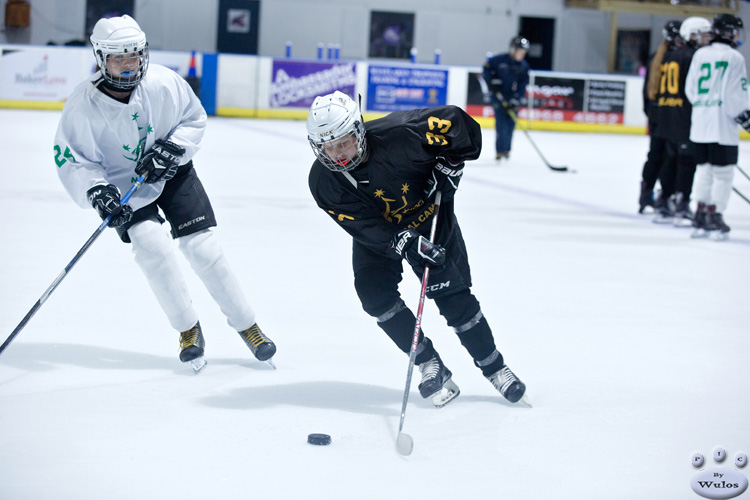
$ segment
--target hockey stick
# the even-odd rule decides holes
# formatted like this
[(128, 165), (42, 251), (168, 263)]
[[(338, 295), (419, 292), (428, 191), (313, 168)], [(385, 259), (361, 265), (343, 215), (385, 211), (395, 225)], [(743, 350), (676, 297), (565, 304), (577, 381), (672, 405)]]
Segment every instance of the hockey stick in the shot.
[[(567, 166), (554, 166), (549, 163), (544, 156), (541, 151), (533, 140), (529, 132), (525, 128), (519, 127), (526, 136), (529, 141), (540, 157), (547, 167), (554, 171), (561, 172), (568, 172), (575, 173), (575, 170), (569, 170)], [(507, 104), (503, 100), (502, 104), (503, 108), (512, 119), (517, 126), (518, 124), (518, 118), (516, 114), (513, 110), (509, 108)]]
[[(0, 347), (0, 355), (21, 331), (36, 313), (73, 267), (109, 224), (112, 216), (111, 215), (104, 219), (100, 226), (96, 230), (68, 264), (29, 311), (24, 318)], [(121, 200), (121, 204), (125, 204), (131, 197), (136, 190), (140, 187), (146, 176), (141, 175), (126, 194)]]
[(742, 174), (743, 175), (749, 180), (750, 180), (750, 176), (743, 170), (738, 166), (740, 165), (736, 165), (736, 167)]
[[(397, 439), (396, 443), (397, 451), (402, 455), (410, 455), (413, 449), (413, 440), (411, 436), (403, 432), (406, 408), (408, 399), (418, 343), (421, 329), (421, 323), (430, 268), (429, 265), (425, 265), (422, 279), (420, 296), (416, 320), (409, 357), (407, 376), (402, 405)], [(430, 242), (434, 242), (438, 216), (442, 195), (441, 191), (437, 191), (434, 204), (435, 208), (430, 233)]]
[(733, 191), (739, 196), (743, 199), (750, 204), (750, 199), (749, 199), (738, 190), (737, 188), (733, 187), (732, 186)]

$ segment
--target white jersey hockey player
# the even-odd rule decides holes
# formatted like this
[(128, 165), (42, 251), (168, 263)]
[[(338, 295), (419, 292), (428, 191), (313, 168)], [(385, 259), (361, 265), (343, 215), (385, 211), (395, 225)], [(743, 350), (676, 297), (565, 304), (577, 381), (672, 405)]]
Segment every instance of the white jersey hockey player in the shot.
[(711, 44), (697, 50), (690, 65), (685, 85), (685, 92), (692, 105), (690, 140), (695, 143), (697, 168), (693, 192), (698, 203), (693, 222), (693, 237), (710, 236), (714, 239), (727, 239), (730, 229), (723, 219), (731, 193), (734, 169), (738, 159), (739, 132), (737, 124), (741, 124), (745, 129), (750, 129), (750, 113), (748, 109), (747, 76), (744, 57), (736, 50), (737, 44), (743, 34), (743, 24), (740, 18), (731, 14), (719, 14), (714, 19), (712, 25), (714, 39)]
[[(241, 289), (211, 229), (216, 223), (211, 204), (193, 167), (193, 157), (199, 149), (207, 119), (205, 111), (185, 80), (169, 69), (158, 65), (149, 65), (147, 38), (134, 19), (126, 16), (98, 20), (90, 37), (100, 72), (76, 87), (65, 104), (55, 139), (55, 160), (59, 177), (71, 197), (82, 207), (93, 206), (103, 219), (111, 217), (109, 225), (115, 228), (123, 242), (131, 243), (135, 258), (170, 323), (180, 334), (180, 360), (192, 364), (197, 372), (205, 366), (203, 333), (169, 236), (162, 226), (166, 218), (180, 249), (225, 315), (230, 326), (237, 331), (258, 360), (271, 362), (277, 346), (258, 328), (253, 310)], [(125, 205), (120, 200), (121, 193), (128, 191), (142, 174), (145, 180)]]

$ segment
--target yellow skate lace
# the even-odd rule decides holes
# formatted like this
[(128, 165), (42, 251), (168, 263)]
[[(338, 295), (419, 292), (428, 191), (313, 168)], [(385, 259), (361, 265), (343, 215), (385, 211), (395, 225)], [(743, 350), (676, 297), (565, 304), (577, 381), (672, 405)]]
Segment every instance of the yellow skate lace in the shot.
[(201, 328), (197, 323), (194, 327), (186, 331), (180, 333), (181, 338), (180, 343), (181, 350), (187, 348), (191, 346), (198, 345), (199, 339), (201, 335)]
[(260, 329), (257, 324), (256, 324), (248, 329), (244, 330), (240, 333), (244, 340), (251, 345), (253, 349), (257, 349), (261, 345), (266, 342), (270, 342), (270, 340), (264, 335)]

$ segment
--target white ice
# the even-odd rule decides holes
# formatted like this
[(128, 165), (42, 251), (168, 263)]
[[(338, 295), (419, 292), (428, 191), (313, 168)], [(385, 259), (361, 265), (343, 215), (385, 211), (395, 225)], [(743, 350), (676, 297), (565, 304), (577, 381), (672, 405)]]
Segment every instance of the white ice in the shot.
[[(426, 305), (424, 325), (462, 391), (456, 400), (438, 411), (420, 397), (413, 382), (404, 429), (415, 440), (414, 454), (404, 458), (394, 449), (408, 362), (360, 306), (352, 285), (350, 238), (314, 205), (306, 184), (312, 158), (302, 122), (212, 118), (196, 166), (219, 218), (218, 236), (256, 310), (261, 328), (278, 343), (277, 371), (254, 359), (185, 263), (185, 269), (206, 336), (208, 367), (198, 376), (177, 360), (178, 342), (126, 246), (108, 228), (0, 357), (0, 500), (298, 499), (460, 499), (690, 499), (691, 454), (701, 451), (709, 463), (715, 447), (750, 454), (749, 297), (750, 282), (750, 205), (733, 194), (724, 218), (732, 228), (730, 241), (690, 240), (690, 230), (658, 225), (636, 213), (640, 174), (649, 143), (646, 136), (530, 132), (550, 163), (576, 168), (576, 174), (548, 171), (524, 135), (517, 131), (510, 163), (494, 163), (494, 130), (485, 130), (482, 158), (468, 165), (455, 203), (471, 259), (475, 291), (509, 365), (527, 383), (533, 409), (506, 404), (475, 367), (432, 303)], [(0, 340), (6, 339), (100, 223), (94, 211), (76, 207), (57, 180), (52, 145), (59, 112), (4, 110), (0, 194)], [(408, 274), (401, 287), (405, 301), (416, 311), (419, 281)], [(305, 442), (313, 431), (332, 435), (332, 445), (318, 448)], [(750, 173), (750, 143), (741, 143), (740, 166)], [(750, 182), (737, 171), (735, 186), (750, 197)]]

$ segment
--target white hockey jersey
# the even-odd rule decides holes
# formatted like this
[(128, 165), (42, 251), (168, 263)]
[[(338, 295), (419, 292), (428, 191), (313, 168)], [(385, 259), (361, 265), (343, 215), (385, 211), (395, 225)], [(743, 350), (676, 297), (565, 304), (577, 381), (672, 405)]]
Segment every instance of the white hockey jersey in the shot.
[(722, 145), (735, 146), (739, 144), (739, 130), (734, 118), (750, 107), (748, 103), (746, 66), (744, 57), (736, 50), (724, 43), (713, 43), (697, 50), (694, 55), (686, 78), (685, 93), (692, 106), (690, 141), (698, 143), (718, 143)]
[[(78, 85), (65, 103), (55, 138), (54, 151), (58, 174), (66, 190), (80, 207), (91, 207), (86, 195), (87, 190), (97, 184), (110, 183), (118, 187), (123, 197), (138, 177), (134, 170), (143, 153), (149, 150), (157, 139), (169, 140), (185, 148), (186, 152), (181, 161), (185, 165), (198, 151), (205, 129), (207, 116), (200, 102), (186, 81), (171, 70), (161, 65), (151, 64), (144, 79), (135, 87), (126, 105), (105, 94), (94, 85), (102, 78), (99, 73)], [(142, 184), (128, 203), (135, 211), (154, 201), (162, 192), (165, 181), (152, 184)]]

